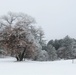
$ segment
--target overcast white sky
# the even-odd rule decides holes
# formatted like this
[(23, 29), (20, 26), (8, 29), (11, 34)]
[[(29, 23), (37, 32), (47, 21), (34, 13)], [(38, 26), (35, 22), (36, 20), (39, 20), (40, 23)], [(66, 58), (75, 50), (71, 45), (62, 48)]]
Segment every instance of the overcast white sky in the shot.
[(0, 0), (0, 15), (3, 15), (10, 11), (13, 12), (22, 12), (27, 14), (35, 18), (37, 22), (37, 26), (41, 26), (43, 29), (45, 33), (45, 36), (47, 40), (54, 39), (58, 39), (62, 38), (67, 35), (69, 35), (71, 37), (76, 38), (76, 0)]

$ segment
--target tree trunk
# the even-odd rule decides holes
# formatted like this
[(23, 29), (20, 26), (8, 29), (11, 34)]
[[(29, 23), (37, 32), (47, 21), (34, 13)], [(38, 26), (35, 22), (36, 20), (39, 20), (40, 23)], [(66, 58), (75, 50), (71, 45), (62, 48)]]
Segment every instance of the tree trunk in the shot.
[(16, 56), (17, 61), (20, 61), (20, 54)]
[(24, 56), (26, 49), (25, 47), (24, 50), (21, 55), (20, 57), (20, 61), (23, 61)]
[(17, 61), (23, 61), (24, 56), (26, 49), (25, 47), (23, 51), (21, 54), (20, 54), (16, 56)]

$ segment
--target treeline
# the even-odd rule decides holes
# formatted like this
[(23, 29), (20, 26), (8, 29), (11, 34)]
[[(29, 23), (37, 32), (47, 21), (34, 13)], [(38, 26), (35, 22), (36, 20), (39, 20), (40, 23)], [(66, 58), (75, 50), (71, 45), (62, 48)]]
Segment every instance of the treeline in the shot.
[(47, 44), (47, 46), (45, 46), (45, 50), (47, 51), (49, 55), (49, 59), (52, 60), (65, 59), (75, 59), (76, 57), (76, 40), (73, 38), (69, 38), (71, 37), (67, 36), (64, 38), (59, 40), (55, 39), (57, 40), (50, 40)]

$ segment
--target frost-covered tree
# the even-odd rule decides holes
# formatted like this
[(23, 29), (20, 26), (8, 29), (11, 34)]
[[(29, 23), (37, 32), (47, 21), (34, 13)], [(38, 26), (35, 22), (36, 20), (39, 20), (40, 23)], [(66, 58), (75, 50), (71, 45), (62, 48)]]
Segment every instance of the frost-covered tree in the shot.
[(59, 58), (64, 59), (66, 59), (67, 58), (67, 54), (68, 52), (66, 48), (67, 47), (60, 47), (57, 52)]
[(73, 39), (68, 36), (66, 36), (63, 40), (62, 38), (61, 45), (57, 51), (58, 57), (60, 58), (67, 59), (71, 59), (72, 57), (72, 52), (73, 48), (72, 47)]
[(51, 45), (47, 45), (47, 51), (49, 55), (49, 60), (53, 60), (52, 61), (57, 59), (57, 53), (55, 48), (50, 44)]
[(49, 56), (47, 51), (43, 50), (42, 50), (38, 51), (38, 53), (37, 60), (40, 61), (48, 61), (49, 60)]
[(65, 49), (65, 58), (67, 59), (71, 59), (72, 57), (72, 45), (73, 39), (68, 36), (66, 36), (63, 40), (62, 46), (65, 47), (66, 51)]
[(40, 49), (41, 51), (41, 47), (38, 41), (36, 40), (32, 34), (31, 30), (30, 32), (30, 27), (34, 22), (35, 24), (35, 21), (32, 17), (22, 13), (8, 13), (8, 15), (2, 16), (0, 19), (0, 40), (2, 48), (8, 53), (6, 54), (16, 57), (17, 61), (22, 61), (24, 57), (25, 55), (25, 57), (35, 59), (35, 58), (37, 55), (37, 50), (39, 50)]

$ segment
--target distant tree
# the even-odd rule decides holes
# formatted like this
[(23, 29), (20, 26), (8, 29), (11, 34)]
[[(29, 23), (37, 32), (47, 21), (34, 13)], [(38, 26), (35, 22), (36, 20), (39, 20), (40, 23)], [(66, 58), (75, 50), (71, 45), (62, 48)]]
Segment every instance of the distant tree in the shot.
[(42, 50), (41, 49), (38, 53), (37, 60), (40, 61), (48, 61), (49, 60), (49, 56), (47, 52), (48, 51)]
[(55, 47), (56, 50), (60, 49), (58, 48), (61, 47), (63, 40), (62, 39), (58, 40), (57, 39), (55, 40), (51, 40), (48, 42), (48, 46), (50, 44)]
[(71, 59), (72, 57), (72, 45), (73, 39), (68, 36), (67, 36), (63, 39), (62, 40), (61, 45), (57, 52), (58, 56), (59, 57), (65, 59)]
[(64, 58), (65, 60), (66, 56), (65, 57), (66, 53), (65, 55), (66, 52), (66, 48), (64, 47), (60, 47), (57, 52), (59, 58), (63, 59)]
[(57, 53), (55, 48), (50, 44), (51, 45), (47, 45), (47, 51), (49, 55), (49, 60), (53, 60), (52, 61), (57, 59)]
[(73, 41), (74, 40), (67, 35), (63, 40), (62, 46), (68, 47), (67, 46), (71, 45), (71, 44)]
[(71, 59), (72, 57), (72, 47), (68, 46), (69, 47), (60, 47), (57, 52), (59, 58), (64, 59)]
[(62, 39), (58, 40), (55, 40), (53, 45), (57, 51), (61, 46), (62, 40)]
[(47, 45), (51, 45), (49, 44), (54, 45), (54, 40), (50, 40), (47, 44)]

